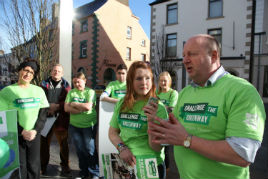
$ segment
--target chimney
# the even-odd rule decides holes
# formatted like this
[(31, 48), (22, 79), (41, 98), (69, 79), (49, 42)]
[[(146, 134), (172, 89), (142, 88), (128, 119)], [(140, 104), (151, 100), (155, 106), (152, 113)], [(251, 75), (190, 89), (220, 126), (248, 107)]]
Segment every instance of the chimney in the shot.
[(53, 3), (52, 8), (52, 17), (53, 21), (54, 19), (59, 17), (59, 4), (57, 3)]

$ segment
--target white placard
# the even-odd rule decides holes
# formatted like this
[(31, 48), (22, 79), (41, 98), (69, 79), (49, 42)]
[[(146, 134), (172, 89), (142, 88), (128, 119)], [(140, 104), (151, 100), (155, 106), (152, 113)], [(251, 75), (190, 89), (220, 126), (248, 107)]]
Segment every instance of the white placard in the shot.
[(102, 154), (113, 153), (118, 153), (116, 148), (114, 146), (110, 141), (108, 135), (108, 131), (110, 126), (109, 124), (113, 114), (114, 110), (115, 104), (103, 101), (100, 101), (99, 104), (99, 162), (100, 176), (102, 177), (104, 176), (102, 158)]

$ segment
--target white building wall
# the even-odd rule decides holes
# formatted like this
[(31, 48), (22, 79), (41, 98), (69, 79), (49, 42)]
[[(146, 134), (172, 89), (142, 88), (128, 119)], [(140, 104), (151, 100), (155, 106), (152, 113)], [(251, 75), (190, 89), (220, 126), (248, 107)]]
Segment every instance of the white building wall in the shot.
[[(183, 43), (192, 36), (201, 33), (208, 33), (208, 29), (222, 28), (222, 57), (235, 57), (246, 56), (246, 51), (250, 50), (250, 46), (246, 46), (246, 42), (250, 41), (250, 37), (246, 37), (246, 33), (250, 33), (250, 29), (246, 26), (251, 24), (251, 19), (246, 18), (249, 13), (247, 9), (252, 3), (247, 0), (223, 0), (223, 17), (215, 18), (208, 18), (208, 0), (171, 0), (163, 3), (152, 5), (152, 13), (151, 42), (153, 46), (156, 42), (155, 35), (161, 34), (164, 30), (164, 34), (177, 33), (177, 59), (182, 59)], [(243, 70), (250, 67), (244, 63), (244, 58), (238, 62), (238, 60), (233, 61), (226, 61), (222, 60), (223, 65), (230, 69), (236, 66), (236, 72), (243, 78), (248, 78), (248, 74)], [(166, 25), (167, 13), (167, 5), (174, 3), (178, 3), (178, 24)], [(152, 50), (152, 58), (154, 58), (154, 54)], [(177, 82), (180, 82), (179, 77)], [(248, 57), (246, 57), (247, 61)]]
[[(150, 35), (155, 35), (160, 33), (164, 27), (165, 34), (177, 32), (177, 37), (178, 41), (177, 45), (178, 51), (178, 57), (181, 58), (182, 57), (183, 41), (187, 41), (188, 38), (196, 34), (207, 33), (208, 29), (222, 28), (222, 56), (236, 56), (245, 55), (245, 47), (244, 49), (245, 42), (246, 26), (247, 22), (246, 17), (246, 8), (247, 4), (245, 0), (225, 0), (223, 4), (223, 18), (207, 19), (208, 15), (208, 0), (183, 0), (179, 1), (173, 0), (164, 3), (158, 4), (154, 6), (156, 9), (155, 13), (156, 17), (153, 21), (156, 25), (154, 27), (156, 31)], [(168, 4), (176, 3), (178, 1), (178, 24), (174, 25), (166, 25), (166, 10)], [(235, 31), (234, 38), (233, 36), (233, 25), (234, 27)], [(237, 13), (237, 7), (239, 7), (239, 13)], [(233, 44), (233, 37), (235, 42), (233, 46)], [(155, 40), (151, 41), (154, 42)]]

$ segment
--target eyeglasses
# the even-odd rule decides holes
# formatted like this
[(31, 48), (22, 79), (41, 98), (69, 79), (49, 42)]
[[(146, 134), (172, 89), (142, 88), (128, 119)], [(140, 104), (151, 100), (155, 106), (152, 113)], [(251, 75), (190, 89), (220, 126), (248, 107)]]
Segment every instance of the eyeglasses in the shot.
[(34, 73), (35, 72), (25, 69), (22, 70), (28, 74), (32, 75), (33, 77)]

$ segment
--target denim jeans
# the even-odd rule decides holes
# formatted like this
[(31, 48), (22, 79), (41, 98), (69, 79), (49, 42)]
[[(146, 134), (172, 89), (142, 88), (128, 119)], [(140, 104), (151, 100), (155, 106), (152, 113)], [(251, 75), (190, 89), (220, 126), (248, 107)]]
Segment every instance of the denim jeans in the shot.
[(99, 176), (99, 171), (98, 156), (95, 145), (95, 140), (97, 128), (97, 125), (91, 127), (85, 128), (79, 128), (75, 127), (70, 124), (69, 129), (70, 136), (72, 137), (73, 144), (75, 145), (77, 156), (78, 156), (80, 172), (80, 176), (86, 177), (89, 176), (89, 172), (92, 178), (94, 176)]

